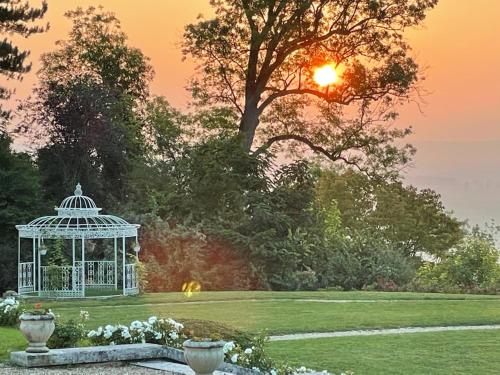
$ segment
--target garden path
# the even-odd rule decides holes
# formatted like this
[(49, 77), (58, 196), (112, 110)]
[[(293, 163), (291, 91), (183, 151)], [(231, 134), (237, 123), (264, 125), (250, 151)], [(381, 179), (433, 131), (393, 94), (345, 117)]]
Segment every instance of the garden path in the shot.
[(500, 324), (494, 325), (479, 325), (457, 326), (447, 326), (425, 327), (407, 327), (388, 329), (360, 330), (355, 330), (330, 332), (305, 333), (270, 336), (270, 341), (283, 341), (300, 340), (322, 338), (344, 337), (361, 336), (386, 335), (393, 334), (403, 334), (418, 333), (433, 332), (454, 331), (477, 330), (493, 330), (500, 329)]

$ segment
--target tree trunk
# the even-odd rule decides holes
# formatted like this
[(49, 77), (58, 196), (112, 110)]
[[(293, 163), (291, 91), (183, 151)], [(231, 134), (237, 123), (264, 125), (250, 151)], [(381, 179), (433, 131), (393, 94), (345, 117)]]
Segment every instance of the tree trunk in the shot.
[(260, 113), (257, 106), (258, 100), (251, 100), (246, 103), (244, 112), (241, 118), (239, 129), (239, 134), (241, 137), (242, 147), (246, 152), (250, 152), (254, 140), (256, 129), (259, 124), (259, 119)]

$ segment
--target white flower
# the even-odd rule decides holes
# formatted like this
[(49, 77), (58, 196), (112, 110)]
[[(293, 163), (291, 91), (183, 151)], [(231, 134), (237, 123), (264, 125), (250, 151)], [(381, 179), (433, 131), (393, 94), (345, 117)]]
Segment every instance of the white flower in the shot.
[(111, 325), (106, 325), (105, 328), (106, 331), (110, 331), (112, 333), (116, 331), (116, 327), (115, 327)]
[(236, 363), (238, 360), (239, 355), (237, 353), (231, 356), (231, 361), (232, 363)]
[(250, 348), (246, 348), (248, 349), (245, 349), (244, 353), (247, 354), (252, 354), (253, 350)]
[(156, 340), (160, 340), (162, 337), (163, 336), (161, 332), (156, 332), (154, 335), (154, 337)]
[(138, 329), (142, 328), (143, 325), (142, 322), (135, 320), (137, 321), (133, 321), (130, 326), (133, 329)]
[(182, 330), (184, 327), (184, 325), (180, 323), (179, 323), (174, 320), (170, 318), (166, 320), (168, 321), (167, 322), (173, 326), (178, 331)]
[(275, 369), (271, 369), (270, 372), (271, 375), (277, 375), (277, 371)]
[(115, 344), (115, 342), (113, 341), (112, 342), (111, 341), (109, 345), (111, 346), (114, 346)]
[(223, 349), (224, 353), (227, 353), (231, 351), (235, 348), (235, 345), (233, 341), (230, 341), (225, 343)]
[(82, 310), (80, 312), (80, 317), (82, 321), (87, 321), (89, 319), (89, 315), (88, 311)]
[(112, 332), (111, 332), (107, 330), (106, 330), (104, 334), (104, 338), (108, 339), (112, 336)]
[(87, 337), (91, 338), (97, 336), (97, 332), (94, 330), (92, 330), (88, 332)]
[(156, 316), (152, 316), (148, 319), (148, 323), (151, 325), (155, 324), (157, 321), (158, 320)]
[(102, 327), (98, 327), (96, 334), (97, 332), (97, 336), (99, 336), (103, 333), (103, 329)]
[(123, 330), (121, 334), (122, 337), (126, 339), (130, 339), (131, 338), (130, 331), (129, 333), (128, 329), (124, 330)]
[(179, 337), (177, 332), (176, 331), (172, 331), (169, 333), (169, 337), (174, 340), (178, 339), (178, 337)]
[(16, 303), (15, 299), (11, 298), (6, 298), (3, 302), (4, 305), (11, 305), (11, 306), (16, 304)]
[(257, 372), (261, 372), (261, 370), (257, 367), (252, 367), (252, 370)]

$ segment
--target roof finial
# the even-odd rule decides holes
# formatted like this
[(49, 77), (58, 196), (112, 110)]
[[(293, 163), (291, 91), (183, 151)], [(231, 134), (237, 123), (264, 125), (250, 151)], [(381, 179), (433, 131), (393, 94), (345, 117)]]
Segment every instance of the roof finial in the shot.
[(76, 188), (74, 192), (75, 197), (76, 196), (80, 196), (82, 195), (82, 191), (80, 183), (77, 183)]

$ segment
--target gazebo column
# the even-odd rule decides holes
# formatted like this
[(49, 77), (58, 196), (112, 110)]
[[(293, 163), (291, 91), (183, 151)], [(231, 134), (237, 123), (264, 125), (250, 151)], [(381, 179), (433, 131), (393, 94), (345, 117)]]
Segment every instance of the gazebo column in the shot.
[(37, 254), (37, 259), (38, 267), (37, 265), (38, 271), (38, 290), (40, 296), (41, 288), (41, 257), (40, 250), (41, 240), (39, 235), (38, 239)]
[(21, 239), (20, 235), (18, 234), (18, 275), (18, 288), (17, 293), (20, 294), (21, 294), (21, 287), (22, 283), (21, 280), (22, 276), (21, 263), (20, 249)]
[(32, 256), (33, 260), (32, 271), (32, 275), (33, 291), (36, 291), (36, 267), (35, 269), (36, 261), (36, 249), (35, 236), (33, 236), (32, 239)]
[(118, 281), (117, 279), (118, 273), (117, 269), (118, 265), (117, 261), (118, 255), (117, 239), (118, 238), (114, 237), (114, 278), (115, 290), (119, 289), (118, 288)]
[(123, 236), (122, 239), (122, 248), (123, 252), (122, 259), (123, 263), (122, 268), (122, 273), (123, 273), (122, 277), (123, 291), (123, 295), (126, 295), (126, 243), (125, 236)]
[(85, 240), (84, 235), (82, 235), (81, 242), (81, 253), (82, 271), (81, 269), (82, 277), (82, 287), (83, 297), (85, 297), (85, 273), (86, 269), (85, 264)]
[(75, 263), (76, 250), (75, 245), (76, 245), (75, 241), (75, 237), (73, 235), (72, 240), (72, 290), (74, 293), (76, 288), (75, 271)]

